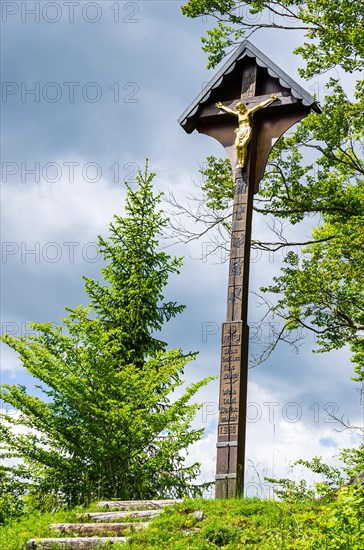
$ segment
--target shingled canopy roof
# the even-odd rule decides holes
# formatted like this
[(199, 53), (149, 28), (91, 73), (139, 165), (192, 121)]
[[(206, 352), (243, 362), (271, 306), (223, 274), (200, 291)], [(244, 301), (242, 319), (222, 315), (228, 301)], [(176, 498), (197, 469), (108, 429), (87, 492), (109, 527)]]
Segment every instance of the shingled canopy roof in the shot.
[(207, 85), (181, 116), (178, 121), (188, 134), (193, 132), (196, 127), (198, 110), (201, 105), (208, 101), (214, 89), (218, 88), (228, 76), (232, 74), (238, 67), (239, 62), (246, 58), (254, 58), (258, 66), (266, 68), (270, 76), (278, 79), (281, 86), (290, 90), (291, 95), (304, 105), (303, 106), (311, 108), (317, 112), (321, 112), (320, 108), (313, 97), (257, 48), (246, 39), (235, 51)]

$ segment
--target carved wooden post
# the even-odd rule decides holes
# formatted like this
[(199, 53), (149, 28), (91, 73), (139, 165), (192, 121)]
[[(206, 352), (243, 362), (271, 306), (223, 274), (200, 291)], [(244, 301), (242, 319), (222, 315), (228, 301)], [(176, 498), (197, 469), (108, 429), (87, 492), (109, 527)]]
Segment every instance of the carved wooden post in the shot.
[[(216, 139), (224, 146), (231, 160), (235, 186), (230, 254), (226, 320), (222, 328), (219, 416), (217, 443), (216, 488), (216, 498), (229, 498), (243, 495), (245, 450), (249, 329), (247, 316), (248, 310), (249, 275), (253, 202), (254, 195), (259, 189), (259, 182), (263, 176), (269, 154), (276, 140), (291, 126), (303, 118), (313, 109), (320, 112), (315, 100), (285, 73), (248, 41), (244, 41), (202, 92), (178, 120), (189, 134), (195, 129)], [(246, 159), (242, 162), (237, 152), (237, 137), (239, 127), (244, 140), (248, 118), (252, 129)]]

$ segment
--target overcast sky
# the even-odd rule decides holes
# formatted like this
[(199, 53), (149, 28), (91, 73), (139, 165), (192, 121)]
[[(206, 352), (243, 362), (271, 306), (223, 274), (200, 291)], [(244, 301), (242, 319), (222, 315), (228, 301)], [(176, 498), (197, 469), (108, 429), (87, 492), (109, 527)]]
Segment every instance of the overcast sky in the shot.
[[(125, 180), (133, 184), (137, 168), (149, 157), (152, 170), (157, 172), (156, 187), (166, 192), (173, 190), (182, 202), (195, 190), (192, 182), (200, 180), (198, 168), (209, 154), (224, 156), (222, 147), (209, 137), (195, 133), (187, 136), (176, 120), (216, 71), (206, 71), (207, 57), (201, 49), (200, 39), (211, 23), (208, 19), (190, 20), (181, 15), (179, 1), (83, 2), (2, 2), (2, 183), (1, 220), (2, 242), (1, 285), (2, 331), (21, 335), (29, 320), (57, 322), (64, 312), (64, 307), (86, 302), (81, 275), (97, 277), (101, 264), (96, 254), (95, 243), (98, 233), (105, 234), (113, 213), (122, 213), (125, 190), (119, 182)], [(325, 409), (350, 419), (353, 424), (364, 424), (357, 385), (349, 379), (353, 373), (347, 349), (324, 355), (312, 354), (313, 340), (309, 335), (297, 355), (287, 345), (281, 344), (265, 364), (249, 371), (247, 459), (249, 494), (263, 494), (252, 464), (262, 474), (285, 476), (293, 460), (320, 455), (330, 459), (341, 449), (358, 441), (353, 434), (335, 432)], [(169, 251), (186, 257), (181, 275), (172, 279), (166, 294), (187, 306), (186, 311), (165, 327), (164, 335), (170, 346), (200, 351), (199, 359), (186, 370), (186, 381), (219, 374), (220, 327), (225, 318), (227, 267), (216, 257), (201, 261), (193, 259), (205, 253), (208, 241), (176, 246)], [(308, 90), (323, 99), (323, 78), (306, 84), (297, 75), (300, 59), (291, 54), (301, 35), (269, 32), (255, 35), (251, 41)], [(217, 380), (199, 393), (204, 406), (195, 423), (206, 428), (204, 439), (191, 449), (190, 458), (202, 460), (203, 480), (212, 480), (215, 462), (218, 386)], [(279, 272), (283, 254), (267, 256), (252, 254), (251, 289), (256, 292)], [(1, 362), (2, 382), (26, 384), (32, 392), (33, 383), (25, 374), (13, 353), (3, 347)], [(250, 322), (254, 326), (262, 312), (252, 294), (250, 300)], [(255, 217), (253, 226), (254, 236), (267, 236), (266, 221)], [(298, 228), (301, 238), (308, 236), (308, 226)], [(270, 338), (267, 324), (259, 339)]]

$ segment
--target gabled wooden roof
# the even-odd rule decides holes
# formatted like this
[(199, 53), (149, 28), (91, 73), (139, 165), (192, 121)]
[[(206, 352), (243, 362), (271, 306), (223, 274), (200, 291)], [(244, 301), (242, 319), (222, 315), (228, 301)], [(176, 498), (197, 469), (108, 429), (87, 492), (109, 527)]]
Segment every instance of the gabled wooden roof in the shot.
[(229, 58), (227, 61), (191, 104), (184, 112), (178, 120), (187, 133), (191, 133), (196, 127), (198, 109), (203, 103), (207, 102), (213, 90), (219, 87), (223, 82), (225, 77), (233, 72), (237, 65), (237, 63), (245, 58), (254, 58), (258, 66), (266, 68), (270, 76), (278, 79), (281, 86), (290, 90), (290, 94), (303, 104), (305, 107), (309, 107), (318, 112), (322, 112), (314, 98), (256, 47), (247, 40), (244, 40), (241, 44)]

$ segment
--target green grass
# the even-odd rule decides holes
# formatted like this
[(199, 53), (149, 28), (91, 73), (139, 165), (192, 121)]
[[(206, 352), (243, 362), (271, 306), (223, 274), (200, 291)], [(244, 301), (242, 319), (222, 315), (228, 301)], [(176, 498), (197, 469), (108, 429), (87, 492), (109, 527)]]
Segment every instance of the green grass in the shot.
[[(297, 519), (300, 514), (314, 514), (319, 513), (317, 507), (298, 505), (294, 506), (270, 501), (261, 501), (257, 499), (243, 500), (239, 499), (214, 501), (213, 500), (188, 500), (172, 509), (168, 509), (159, 517), (155, 519), (148, 530), (134, 535), (132, 540), (127, 546), (140, 549), (155, 549), (160, 548), (178, 550), (192, 549), (196, 550), (252, 548), (259, 549), (287, 549), (306, 548), (306, 546), (297, 546), (296, 542), (302, 535)], [(198, 510), (203, 511), (205, 517), (201, 522), (193, 516), (193, 512)]]
[[(19, 519), (14, 520), (3, 526), (0, 525), (0, 550), (24, 550), (26, 542), (30, 539), (35, 538), (39, 538), (68, 537), (73, 535), (56, 533), (50, 530), (50, 525), (56, 523), (78, 523), (82, 522), (78, 514), (92, 512), (101, 512), (102, 510), (95, 503), (86, 508), (79, 507), (72, 510), (66, 510), (53, 513), (46, 513), (36, 512)], [(113, 545), (112, 548), (118, 550), (122, 548), (125, 550), (125, 545)], [(120, 536), (112, 533), (112, 525), (110, 528), (110, 536)], [(129, 521), (127, 517), (121, 521)], [(112, 508), (107, 510), (112, 511)]]
[[(258, 499), (206, 500), (187, 500), (171, 509), (167, 509), (162, 515), (155, 519), (146, 531), (136, 533), (124, 547), (145, 550), (153, 549), (180, 550), (244, 549), (269, 550), (361, 550), (364, 546), (364, 532), (362, 520), (362, 507), (358, 509), (349, 506), (345, 516), (345, 503), (328, 502), (322, 503), (311, 502), (306, 504), (264, 501)], [(192, 515), (197, 510), (203, 511), (205, 517), (201, 522)]]
[(26, 517), (10, 523), (0, 528), (0, 548), (3, 550), (24, 550), (26, 541), (32, 538), (55, 536), (49, 528), (52, 523), (77, 522), (77, 518), (76, 511), (63, 511), (55, 513), (35, 513)]
[[(340, 508), (337, 503), (317, 503), (313, 502), (306, 504), (288, 503), (254, 499), (209, 500), (197, 499), (189, 499), (172, 508), (168, 508), (158, 517), (153, 520), (147, 530), (133, 534), (131, 540), (123, 545), (113, 545), (112, 549), (159, 550), (163, 549), (178, 550), (246, 549), (252, 548), (262, 550), (359, 550), (364, 547), (364, 535), (361, 523), (362, 512), (358, 510), (345, 516), (345, 508)], [(47, 537), (52, 536), (49, 526), (53, 523), (78, 522), (77, 513), (87, 510), (76, 509), (52, 514), (35, 514), (0, 528), (0, 548), (4, 550), (22, 550), (28, 538)], [(201, 521), (193, 515), (193, 511), (203, 511), (204, 517)], [(86, 511), (95, 510), (94, 506)]]

